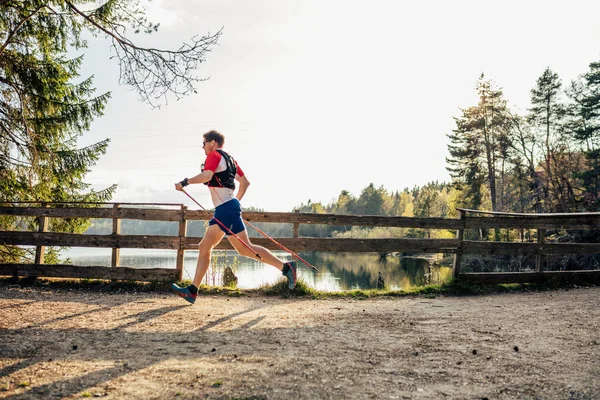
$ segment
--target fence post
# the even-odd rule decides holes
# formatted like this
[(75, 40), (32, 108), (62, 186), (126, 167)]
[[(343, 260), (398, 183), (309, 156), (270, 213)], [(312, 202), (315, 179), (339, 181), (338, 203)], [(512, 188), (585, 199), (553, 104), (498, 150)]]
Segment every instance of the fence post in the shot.
[[(545, 258), (544, 254), (537, 253), (536, 258), (536, 271), (538, 272), (542, 272), (543, 270), (544, 262)], [(545, 243), (545, 229), (538, 229), (537, 232), (537, 243), (541, 243), (541, 244)]]
[(186, 216), (187, 206), (181, 205), (181, 218), (179, 224), (179, 235), (180, 243), (179, 248), (177, 251), (177, 257), (176, 266), (178, 278), (180, 282), (183, 278), (184, 262), (185, 242), (185, 238), (187, 234), (187, 221)]
[(453, 279), (458, 279), (460, 272), (460, 265), (462, 256), (463, 246), (463, 241), (465, 225), (465, 210), (459, 210), (459, 218), (461, 222), (461, 227), (457, 230), (456, 237), (459, 241), (459, 245), (457, 251), (454, 256), (453, 269)]
[[(36, 246), (35, 264), (44, 264), (45, 254), (45, 246), (38, 245), (40, 246)], [(47, 232), (48, 224), (48, 218), (44, 215), (40, 215), (38, 218), (38, 232), (42, 233)], [(41, 208), (46, 208), (50, 206), (46, 203), (42, 203)]]
[[(301, 225), (297, 222), (293, 224), (293, 238), (295, 238), (295, 239), (299, 237), (299, 225)], [(298, 212), (301, 210), (297, 209), (293, 211), (296, 213), (300, 213)]]
[[(120, 267), (120, 248), (113, 248), (112, 251), (111, 263), (111, 267)], [(113, 235), (121, 235), (121, 219), (117, 217), (113, 217), (113, 232), (112, 230)], [(113, 205), (114, 214), (117, 214), (120, 207), (119, 203)]]

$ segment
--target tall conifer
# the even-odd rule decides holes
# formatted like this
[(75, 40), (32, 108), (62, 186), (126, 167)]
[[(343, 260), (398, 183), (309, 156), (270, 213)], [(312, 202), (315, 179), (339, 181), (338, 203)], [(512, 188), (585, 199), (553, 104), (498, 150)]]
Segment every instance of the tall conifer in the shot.
[(586, 160), (584, 168), (576, 172), (576, 176), (581, 179), (584, 191), (584, 206), (587, 211), (600, 211), (600, 62), (595, 62), (590, 64), (588, 72), (583, 75), (582, 81), (573, 83), (568, 95), (573, 101), (573, 105), (570, 111), (573, 119), (572, 128), (572, 134), (575, 140), (580, 143)]
[[(21, 202), (25, 201), (96, 202), (109, 200), (116, 189), (114, 185), (96, 192), (84, 180), (86, 174), (106, 150), (109, 143), (109, 139), (84, 147), (77, 146), (78, 140), (90, 127), (93, 120), (102, 114), (111, 93), (96, 94), (91, 77), (80, 77), (79, 72), (84, 55), (72, 57), (72, 53), (83, 52), (87, 45), (83, 37), (84, 32), (106, 37), (112, 46), (121, 69), (121, 83), (133, 87), (147, 103), (155, 107), (167, 93), (178, 97), (194, 91), (194, 83), (200, 80), (191, 75), (220, 34), (192, 38), (190, 42), (173, 51), (139, 47), (126, 35), (126, 27), (131, 27), (134, 31), (149, 33), (158, 29), (158, 25), (150, 23), (136, 0), (109, 0), (98, 2), (83, 0), (0, 0), (0, 201)], [(85, 227), (85, 221), (60, 221), (52, 219), (50, 229), (56, 231), (81, 232)], [(1, 247), (0, 259), (15, 260), (24, 254), (20, 249)], [(2, 218), (0, 228), (9, 230), (17, 224), (28, 224), (13, 218)], [(27, 223), (34, 228), (35, 220)]]

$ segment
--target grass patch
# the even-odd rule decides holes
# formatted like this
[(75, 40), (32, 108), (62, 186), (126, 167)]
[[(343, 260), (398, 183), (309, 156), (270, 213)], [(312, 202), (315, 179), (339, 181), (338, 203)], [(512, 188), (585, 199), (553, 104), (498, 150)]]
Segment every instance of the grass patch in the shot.
[(282, 279), (273, 285), (262, 287), (252, 291), (269, 296), (280, 296), (284, 297), (295, 296), (306, 296), (316, 299), (334, 299), (339, 298), (362, 299), (389, 297), (422, 296), (428, 298), (434, 298), (439, 295), (453, 296), (470, 295), (481, 295), (497, 293), (532, 291), (539, 291), (557, 289), (567, 287), (564, 285), (558, 286), (543, 284), (506, 284), (490, 285), (466, 282), (462, 281), (453, 281), (443, 284), (429, 285), (412, 289), (407, 291), (382, 289), (359, 289), (337, 292), (331, 292), (319, 291), (309, 287), (306, 283), (300, 280), (294, 290), (289, 291), (286, 280)]
[(275, 284), (271, 285), (266, 285), (256, 290), (256, 292), (270, 296), (278, 296), (287, 297), (291, 295), (296, 296), (315, 296), (318, 292), (310, 287), (301, 279), (298, 280), (295, 288), (292, 290), (289, 289), (287, 279), (281, 277)]
[[(228, 287), (200, 285), (198, 295), (220, 295), (232, 297), (240, 297), (250, 295), (278, 296), (286, 298), (291, 297), (308, 297), (314, 299), (335, 299), (339, 298), (358, 299), (365, 299), (387, 297), (422, 296), (430, 299), (440, 295), (450, 296), (483, 295), (497, 293), (541, 291), (576, 288), (582, 286), (596, 286), (592, 284), (586, 285), (578, 285), (556, 282), (521, 284), (484, 284), (461, 281), (453, 281), (439, 285), (429, 285), (406, 291), (382, 289), (363, 289), (335, 292), (318, 291), (308, 286), (306, 282), (300, 279), (294, 290), (289, 290), (287, 280), (283, 278), (272, 285), (268, 285), (255, 289), (241, 289)], [(138, 292), (171, 293), (171, 282), (110, 281), (106, 280), (39, 278), (33, 281), (29, 279), (0, 278), (0, 286), (19, 286), (71, 292), (76, 291), (119, 293), (134, 293)], [(192, 284), (188, 279), (177, 283), (181, 286)]]

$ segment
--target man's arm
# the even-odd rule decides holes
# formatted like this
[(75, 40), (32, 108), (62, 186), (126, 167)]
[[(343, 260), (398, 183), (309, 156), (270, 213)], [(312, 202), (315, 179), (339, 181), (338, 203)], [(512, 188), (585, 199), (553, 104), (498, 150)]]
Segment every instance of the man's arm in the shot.
[[(205, 170), (199, 174), (187, 180), (188, 184), (201, 184), (207, 182), (209, 182), (212, 178), (214, 174), (214, 172), (210, 170)], [(175, 184), (175, 189), (181, 191), (183, 188), (181, 182)]]
[(206, 170), (191, 178), (188, 178), (188, 183), (191, 184), (200, 184), (208, 182), (213, 178), (214, 172), (211, 170)]
[(241, 201), (247, 190), (250, 184), (249, 180), (247, 179), (245, 175), (241, 176), (240, 176), (236, 174), (235, 179), (239, 182), (239, 186), (238, 191), (236, 197), (239, 201)]

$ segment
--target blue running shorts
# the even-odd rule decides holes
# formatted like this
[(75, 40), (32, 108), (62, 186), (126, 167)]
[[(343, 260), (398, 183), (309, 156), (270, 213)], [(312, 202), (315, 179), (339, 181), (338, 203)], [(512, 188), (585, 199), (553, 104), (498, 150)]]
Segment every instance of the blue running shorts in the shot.
[(224, 225), (235, 234), (236, 234), (245, 230), (245, 226), (242, 219), (241, 212), (241, 206), (238, 200), (234, 198), (216, 207), (213, 218), (209, 221), (209, 225), (218, 225), (222, 231), (226, 233), (226, 235), (232, 235), (216, 221), (215, 218), (219, 220)]

